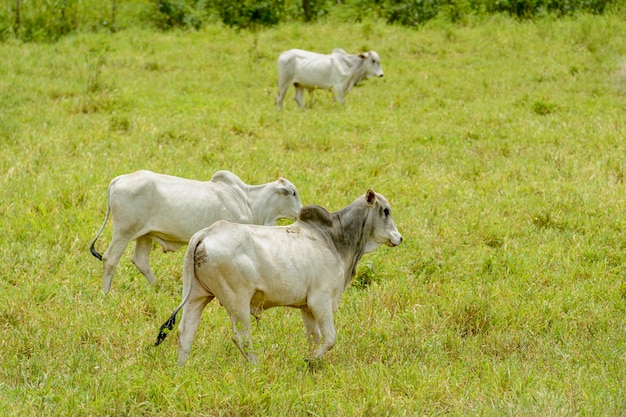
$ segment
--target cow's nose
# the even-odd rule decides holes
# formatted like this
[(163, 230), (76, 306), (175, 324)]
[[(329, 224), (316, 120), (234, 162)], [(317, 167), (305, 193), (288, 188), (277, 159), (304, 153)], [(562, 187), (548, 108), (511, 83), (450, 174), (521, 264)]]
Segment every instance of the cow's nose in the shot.
[(381, 73), (379, 76), (379, 78), (382, 78), (384, 74)]

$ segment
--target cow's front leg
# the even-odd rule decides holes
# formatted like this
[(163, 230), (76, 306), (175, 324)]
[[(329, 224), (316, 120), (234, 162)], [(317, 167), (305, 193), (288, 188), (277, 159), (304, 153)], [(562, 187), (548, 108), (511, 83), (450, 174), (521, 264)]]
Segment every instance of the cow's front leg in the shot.
[(313, 355), (313, 359), (321, 359), (326, 352), (333, 348), (336, 342), (336, 333), (333, 316), (332, 303), (325, 297), (320, 297), (317, 299), (309, 299), (309, 307), (317, 323), (322, 338), (321, 343)]
[(312, 356), (315, 350), (319, 345), (321, 340), (321, 334), (317, 323), (313, 315), (310, 310), (304, 308), (300, 310), (304, 324), (307, 339), (310, 353)]
[(344, 101), (344, 94), (343, 87), (341, 86), (334, 86), (333, 89), (335, 97), (335, 100), (339, 102), (343, 105), (345, 104)]
[(245, 307), (233, 308), (227, 308), (231, 319), (233, 335), (232, 340), (247, 360), (254, 365), (258, 365), (258, 360), (254, 352), (250, 332), (250, 313), (249, 302)]
[(152, 247), (152, 239), (147, 236), (142, 236), (136, 239), (135, 251), (132, 260), (133, 264), (137, 267), (151, 285), (156, 282), (156, 277), (153, 273), (150, 266), (150, 254)]

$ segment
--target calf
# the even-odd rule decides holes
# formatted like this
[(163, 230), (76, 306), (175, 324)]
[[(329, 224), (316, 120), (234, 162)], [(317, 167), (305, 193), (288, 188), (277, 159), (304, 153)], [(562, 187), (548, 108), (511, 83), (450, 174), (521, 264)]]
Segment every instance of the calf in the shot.
[(380, 59), (376, 51), (371, 51), (354, 55), (346, 53), (343, 49), (337, 48), (328, 55), (297, 49), (288, 50), (280, 54), (278, 61), (278, 79), (279, 89), (276, 99), (276, 105), (279, 112), (282, 108), (282, 104), (287, 90), (292, 84), (296, 88), (295, 99), (300, 107), (304, 109), (303, 96), (304, 89), (311, 91), (317, 89), (333, 89), (337, 100), (344, 105), (344, 97), (353, 87), (364, 79), (373, 76), (381, 77), (384, 75), (380, 63)]
[[(144, 170), (116, 177), (111, 181), (108, 191), (108, 207), (105, 219), (90, 247), (92, 254), (104, 263), (103, 290), (106, 294), (110, 289), (113, 275), (117, 264), (126, 247), (132, 240), (136, 240), (135, 250), (132, 261), (150, 283), (157, 281), (151, 269), (149, 259), (153, 239), (161, 245), (164, 252), (173, 251), (186, 244), (194, 233), (220, 220), (263, 225), (275, 225), (278, 218), (295, 219), (302, 205), (296, 187), (284, 177), (270, 183), (255, 186), (247, 185), (231, 172), (222, 170), (215, 173), (210, 181), (204, 182), (159, 174)], [(105, 226), (110, 214), (113, 222), (113, 234), (111, 243), (103, 256), (95, 250), (95, 243)]]
[(204, 307), (216, 297), (230, 315), (234, 342), (246, 358), (253, 364), (258, 363), (250, 337), (250, 315), (258, 316), (263, 310), (277, 306), (286, 306), (300, 309), (313, 360), (319, 359), (334, 346), (336, 338), (333, 315), (338, 307), (341, 296), (350, 283), (362, 254), (375, 250), (379, 245), (398, 246), (403, 240), (393, 221), (389, 202), (381, 195), (369, 190), (366, 194), (338, 212), (330, 213), (320, 206), (311, 205), (302, 208), (295, 223), (288, 226), (268, 227), (219, 222), (194, 234), (185, 255), (183, 273), (183, 300), (160, 330), (156, 344), (160, 344), (174, 325), (177, 313), (182, 309), (183, 314), (179, 329), (178, 362), (182, 366), (187, 359)]

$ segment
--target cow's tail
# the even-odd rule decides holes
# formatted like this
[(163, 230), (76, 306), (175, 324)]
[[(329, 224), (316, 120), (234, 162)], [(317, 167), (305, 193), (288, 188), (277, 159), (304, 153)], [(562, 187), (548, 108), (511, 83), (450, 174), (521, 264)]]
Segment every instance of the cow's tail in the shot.
[(194, 234), (190, 240), (184, 259), (183, 274), (183, 298), (180, 304), (175, 309), (166, 322), (160, 327), (155, 346), (157, 346), (165, 339), (176, 323), (176, 317), (178, 313), (183, 307), (188, 300), (191, 294), (195, 277), (195, 253), (198, 245), (207, 234), (206, 229), (202, 229), (201, 231)]
[(110, 206), (110, 193), (111, 185), (109, 185), (107, 196), (107, 210), (105, 218), (103, 223), (97, 233), (90, 246), (90, 250), (93, 256), (97, 258), (98, 260), (102, 261), (102, 255), (95, 249), (95, 245), (96, 241), (99, 237), (103, 231), (105, 227), (109, 217), (111, 209)]

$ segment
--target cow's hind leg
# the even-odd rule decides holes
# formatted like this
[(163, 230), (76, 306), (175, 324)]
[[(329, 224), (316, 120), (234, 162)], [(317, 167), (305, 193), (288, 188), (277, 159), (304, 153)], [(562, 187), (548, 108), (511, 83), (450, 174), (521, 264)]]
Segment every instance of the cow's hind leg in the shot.
[(103, 292), (107, 293), (110, 291), (112, 279), (117, 265), (125, 249), (132, 239), (125, 237), (118, 237), (114, 232), (111, 244), (110, 245), (102, 257), (104, 273), (103, 274)]
[(150, 254), (152, 247), (152, 238), (146, 236), (142, 236), (138, 238), (137, 237), (136, 242), (135, 249), (132, 261), (144, 276), (150, 284), (154, 284), (156, 281), (156, 277), (153, 273), (151, 269), (150, 262)]
[(239, 308), (227, 307), (231, 319), (233, 335), (232, 340), (248, 361), (254, 365), (258, 365), (258, 360), (254, 352), (250, 332), (250, 312), (249, 301), (245, 303), (241, 303)]
[(289, 82), (285, 81), (281, 81), (279, 84), (279, 91), (276, 97), (276, 106), (278, 111), (282, 111), (282, 104), (285, 97), (287, 91), (290, 85)]
[(183, 308), (182, 318), (179, 327), (178, 350), (178, 365), (182, 367), (187, 359), (196, 333), (199, 325), (203, 310), (206, 306), (215, 296), (202, 289), (198, 289), (194, 287), (194, 291), (201, 291), (201, 294), (193, 294)]

